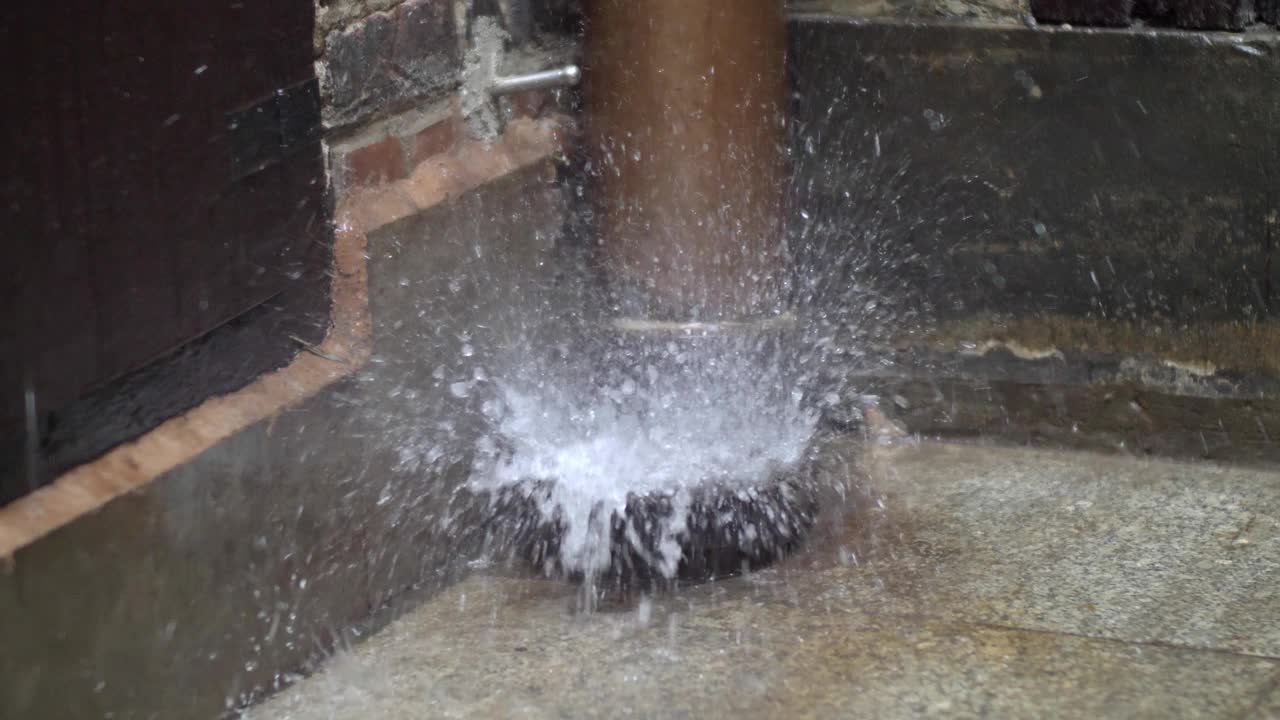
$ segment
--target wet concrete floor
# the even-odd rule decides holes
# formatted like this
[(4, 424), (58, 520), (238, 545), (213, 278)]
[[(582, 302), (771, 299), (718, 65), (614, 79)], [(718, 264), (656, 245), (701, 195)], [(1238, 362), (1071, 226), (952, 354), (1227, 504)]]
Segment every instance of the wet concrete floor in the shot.
[(848, 474), (864, 490), (862, 506), (815, 532), (807, 549), (771, 570), (605, 607), (591, 616), (575, 613), (576, 591), (563, 583), (499, 573), (473, 575), (336, 658), (318, 672), (247, 713), (251, 720), (612, 717), (683, 718), (1145, 717), (1280, 718), (1280, 471), (1066, 452), (924, 442), (864, 449), (850, 441)]

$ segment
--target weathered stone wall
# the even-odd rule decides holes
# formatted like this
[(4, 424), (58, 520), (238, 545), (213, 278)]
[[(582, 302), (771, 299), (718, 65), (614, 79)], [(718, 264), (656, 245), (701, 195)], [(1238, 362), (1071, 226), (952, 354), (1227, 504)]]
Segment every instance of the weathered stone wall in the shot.
[(1197, 30), (1237, 30), (1280, 24), (1280, 0), (931, 0), (788, 0), (788, 9), (794, 13), (827, 13), (867, 19), (929, 20), (967, 21), (988, 24), (1068, 24), (1084, 26), (1126, 27), (1136, 24)]
[(324, 39), (329, 33), (346, 28), (374, 13), (389, 11), (407, 0), (317, 0), (316, 11), (315, 45), (318, 54), (323, 51)]
[(441, 97), (456, 87), (462, 49), (455, 33), (455, 17), (451, 3), (438, 0), (407, 0), (388, 10), (375, 12), (324, 35), (318, 67), (324, 101), (324, 122), (331, 128), (349, 127), (386, 113), (400, 110), (416, 102)]
[(788, 9), (794, 13), (833, 13), (858, 18), (933, 19), (962, 20), (1003, 23), (1020, 23), (1030, 16), (1029, 0), (789, 0)]
[(803, 229), (816, 257), (807, 267), (865, 245), (866, 277), (898, 302), (879, 333), (891, 360), (873, 369), (882, 397), (892, 398), (910, 430), (926, 433), (1038, 432), (1056, 442), (1096, 432), (1113, 446), (1223, 458), (1280, 457), (1273, 442), (1280, 417), (1280, 266), (1275, 245), (1280, 149), (1275, 140), (1279, 33), (1260, 31), (1241, 36), (1164, 32), (1095, 32), (1008, 24), (867, 22), (807, 17), (792, 22), (796, 176), (793, 227)]
[[(512, 72), (539, 69), (573, 60), (577, 53), (577, 0), (318, 0), (315, 45), (316, 60), (323, 101), (323, 120), (328, 132), (331, 179), (336, 190), (403, 178), (426, 157), (448, 150), (462, 131), (457, 94), (476, 18), (494, 17), (509, 38), (504, 69)], [(503, 99), (502, 110), (508, 117), (536, 117), (553, 108), (563, 94), (543, 90)]]

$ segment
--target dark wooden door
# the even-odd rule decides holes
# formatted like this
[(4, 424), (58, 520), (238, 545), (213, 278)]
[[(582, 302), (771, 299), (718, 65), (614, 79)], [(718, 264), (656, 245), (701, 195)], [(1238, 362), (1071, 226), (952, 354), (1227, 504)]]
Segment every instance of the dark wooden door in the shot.
[[(240, 343), (228, 358), (199, 352), (199, 362), (175, 368), (175, 352), (253, 310), (278, 329), (282, 313), (307, 318), (295, 332), (315, 338), (321, 333), (329, 231), (312, 47), (314, 8), (311, 0), (189, 0), (71, 0), (57, 3), (10, 3), (3, 12), (0, 29), (7, 92), (3, 191), (6, 262), (0, 265), (0, 461), (7, 470), (0, 474), (0, 501), (14, 494), (15, 474), (28, 484), (198, 402), (211, 392), (222, 392), (283, 361), (288, 344), (259, 347)], [(159, 362), (168, 364), (166, 393), (141, 408), (127, 398), (110, 398), (112, 385)], [(96, 394), (96, 407), (116, 407), (126, 418), (99, 417), (70, 428), (57, 420), (85, 415), (75, 406)], [(54, 457), (59, 434), (76, 456)]]

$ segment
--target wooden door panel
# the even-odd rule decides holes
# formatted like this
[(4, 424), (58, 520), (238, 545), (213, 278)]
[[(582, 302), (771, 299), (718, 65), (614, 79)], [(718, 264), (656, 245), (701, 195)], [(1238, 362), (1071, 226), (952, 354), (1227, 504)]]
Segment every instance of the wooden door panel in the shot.
[[(40, 446), (76, 449), (39, 461), (43, 467), (65, 467), (144, 429), (138, 416), (153, 424), (202, 400), (204, 384), (223, 393), (282, 362), (280, 345), (255, 353), (243, 340), (208, 344), (209, 348), (235, 348), (235, 357), (175, 351), (243, 316), (274, 327), (322, 328), (312, 315), (328, 303), (323, 283), (330, 233), (321, 150), (316, 136), (320, 109), (305, 102), (314, 76), (312, 49), (314, 6), (310, 0), (261, 2), (132, 0), (69, 0), (63, 3), (15, 4), (0, 20), (4, 86), (22, 100), (2, 132), (10, 150), (1, 161), (8, 261), (0, 269), (0, 448), (0, 501), (15, 494), (13, 476), (31, 457), (14, 457), (15, 447), (26, 446), (23, 391), (30, 383), (36, 389), (41, 426), (58, 435)], [(161, 365), (167, 382), (181, 389), (179, 398), (155, 396), (154, 408), (111, 402), (111, 387), (138, 389), (139, 375)], [(236, 127), (234, 119), (248, 108), (261, 108), (262, 127)], [(97, 408), (128, 408), (131, 420), (76, 408), (77, 402)], [(237, 326), (239, 338), (267, 338)], [(243, 155), (246, 148), (261, 148), (249, 161)], [(183, 357), (200, 358), (184, 370)], [(301, 324), (283, 315), (312, 318)]]
[(0, 27), (0, 43), (5, 49), (5, 65), (12, 80), (5, 85), (24, 111), (12, 111), (4, 126), (9, 151), (4, 153), (5, 247), (7, 258), (0, 284), (4, 305), (0, 312), (0, 349), (12, 349), (0, 356), (0, 410), (0, 418), (22, 414), (24, 389), (29, 385), (35, 390), (39, 407), (63, 403), (75, 396), (72, 388), (90, 382), (96, 374), (96, 320), (92, 312), (87, 228), (89, 212), (85, 191), (84, 149), (78, 116), (82, 101), (76, 34), (64, 32), (53, 17), (28, 17), (20, 11), (18, 22)]

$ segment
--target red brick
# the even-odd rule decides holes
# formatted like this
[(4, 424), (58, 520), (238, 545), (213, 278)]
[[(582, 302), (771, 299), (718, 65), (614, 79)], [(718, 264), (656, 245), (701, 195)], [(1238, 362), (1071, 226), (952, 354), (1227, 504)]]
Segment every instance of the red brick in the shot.
[(517, 117), (539, 118), (551, 103), (550, 91), (542, 90), (531, 90), (510, 95), (509, 99), (513, 111)]
[(388, 136), (370, 144), (348, 151), (342, 161), (344, 185), (348, 187), (377, 184), (406, 177), (406, 173), (399, 138)]
[(458, 138), (458, 126), (453, 114), (438, 122), (403, 138), (404, 152), (410, 170), (431, 157), (442, 154), (453, 148)]

